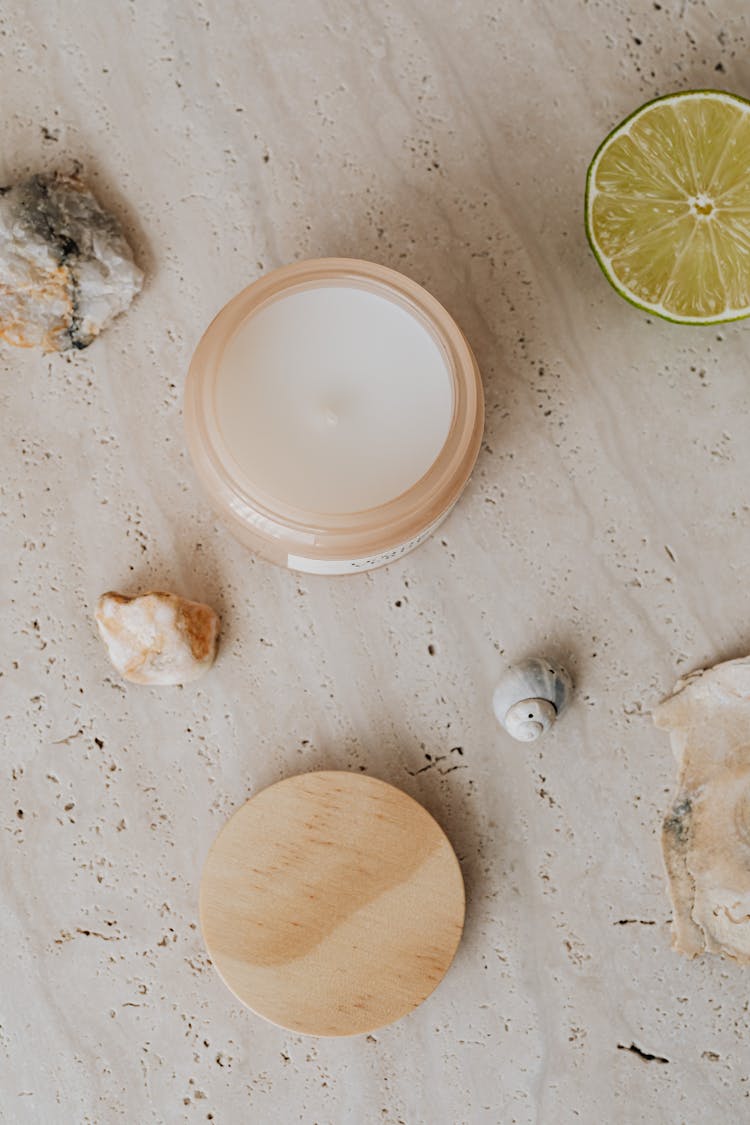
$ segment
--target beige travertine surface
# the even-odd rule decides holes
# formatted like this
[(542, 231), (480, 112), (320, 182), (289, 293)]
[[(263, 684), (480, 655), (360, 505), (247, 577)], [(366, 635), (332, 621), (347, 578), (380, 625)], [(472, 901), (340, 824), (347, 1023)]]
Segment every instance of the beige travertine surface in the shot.
[[(646, 714), (682, 673), (747, 651), (750, 634), (750, 324), (692, 331), (649, 320), (610, 291), (583, 239), (582, 203), (585, 166), (605, 131), (650, 95), (714, 83), (746, 95), (750, 89), (747, 7), (738, 0), (637, 2), (396, 0), (375, 4), (326, 0), (192, 3), (11, 0), (0, 11), (3, 130), (0, 182), (77, 158), (100, 198), (122, 218), (148, 276), (143, 295), (88, 351), (65, 358), (2, 352), (3, 729), (0, 1093), (3, 1122), (216, 1122), (464, 1125), (740, 1122), (750, 1111), (750, 1027), (746, 969), (714, 957), (687, 962), (671, 951), (658, 830), (675, 785), (672, 754)], [(261, 270), (311, 255), (357, 255), (398, 267), (429, 287), (458, 319), (478, 354), (488, 397), (487, 439), (469, 492), (436, 538), (390, 569), (341, 581), (301, 578), (255, 561), (217, 525), (194, 486), (181, 431), (181, 390), (190, 353), (212, 313)], [(410, 1018), (369, 1038), (310, 1041), (265, 1025), (235, 1003), (208, 963), (196, 923), (200, 866), (225, 817), (254, 791), (296, 770), (360, 769), (401, 786), (434, 813), (458, 849), (468, 888), (467, 930), (453, 968), (434, 996)], [(113, 674), (92, 622), (98, 594), (158, 587), (211, 603), (225, 622), (217, 666), (194, 687), (157, 690), (122, 684)], [(495, 679), (508, 661), (538, 649), (567, 660), (580, 687), (569, 713), (542, 742), (524, 748), (497, 730), (489, 703)]]

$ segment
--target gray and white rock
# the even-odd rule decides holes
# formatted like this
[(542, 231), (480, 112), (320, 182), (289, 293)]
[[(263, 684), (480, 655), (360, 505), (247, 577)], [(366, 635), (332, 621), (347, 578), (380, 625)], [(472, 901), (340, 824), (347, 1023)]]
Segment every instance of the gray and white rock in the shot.
[(0, 338), (13, 345), (24, 347), (40, 346), (46, 352), (87, 347), (113, 318), (125, 310), (142, 287), (143, 278), (116, 218), (104, 211), (79, 176), (59, 174), (39, 175), (9, 187), (0, 188)]
[(132, 682), (149, 685), (168, 685), (183, 684), (199, 678), (215, 660), (220, 620), (215, 611), (205, 604), (188, 600), (172, 593), (150, 592), (133, 598), (109, 591), (100, 597), (96, 612), (96, 622), (111, 661), (124, 678)]

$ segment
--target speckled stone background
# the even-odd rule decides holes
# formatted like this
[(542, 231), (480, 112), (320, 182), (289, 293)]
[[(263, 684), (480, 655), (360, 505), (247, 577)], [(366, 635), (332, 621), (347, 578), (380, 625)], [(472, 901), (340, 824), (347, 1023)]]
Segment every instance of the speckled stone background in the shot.
[[(584, 241), (581, 200), (586, 166), (602, 135), (643, 100), (673, 89), (716, 85), (750, 94), (747, 5), (739, 0), (528, 0), (236, 1), (9, 0), (0, 9), (1, 181), (78, 160), (98, 194), (125, 222), (149, 282), (128, 314), (88, 351), (63, 358), (2, 351), (2, 677), (0, 1115), (8, 1123), (207, 1122), (262, 1125), (552, 1125), (650, 1122), (723, 1125), (750, 1118), (750, 1024), (747, 971), (723, 960), (682, 961), (671, 950), (658, 832), (674, 779), (668, 740), (652, 728), (648, 711), (682, 672), (750, 648), (750, 325), (691, 330), (649, 320), (610, 291)], [(191, 350), (216, 309), (264, 269), (318, 254), (362, 256), (399, 268), (429, 287), (457, 317), (480, 359), (488, 405), (486, 441), (466, 497), (430, 543), (390, 569), (342, 581), (298, 577), (255, 560), (216, 523), (194, 483), (182, 436), (181, 393)], [(346, 1041), (307, 1040), (266, 1025), (235, 1003), (207, 961), (197, 923), (198, 874), (210, 843), (229, 813), (255, 790), (291, 773), (323, 766), (366, 771), (400, 785), (434, 812), (458, 848), (470, 896), (466, 934), (454, 967), (436, 994), (410, 1018), (375, 1035)], [(210, 601), (225, 617), (224, 642), (214, 672), (185, 690), (125, 687), (111, 671), (91, 623), (98, 593), (156, 586)], [(489, 709), (493, 682), (506, 663), (538, 649), (567, 660), (579, 688), (570, 714), (540, 745), (521, 747), (498, 732)]]

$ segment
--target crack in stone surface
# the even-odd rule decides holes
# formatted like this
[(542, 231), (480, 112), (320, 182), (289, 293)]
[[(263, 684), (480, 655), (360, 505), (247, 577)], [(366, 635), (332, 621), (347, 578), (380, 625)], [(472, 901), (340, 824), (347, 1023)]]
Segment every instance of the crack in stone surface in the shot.
[(623, 1050), (631, 1052), (646, 1062), (655, 1061), (664, 1064), (668, 1064), (670, 1060), (668, 1058), (645, 1051), (639, 1047), (636, 1043), (632, 1042), (630, 1045), (618, 1043), (617, 1046), (618, 1050)]

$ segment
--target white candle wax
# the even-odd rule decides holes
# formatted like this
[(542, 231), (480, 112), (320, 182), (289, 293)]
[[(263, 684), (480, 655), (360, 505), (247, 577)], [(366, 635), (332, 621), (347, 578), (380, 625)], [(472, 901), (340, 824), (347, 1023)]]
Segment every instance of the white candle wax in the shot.
[(309, 512), (327, 514), (359, 512), (393, 500), (415, 484), (432, 466), (448, 436), (453, 410), (452, 376), (441, 349), (422, 321), (397, 302), (372, 291), (343, 283), (315, 286), (282, 294), (251, 314), (228, 341), (219, 361), (214, 391), (216, 416), (223, 442), (234, 463), (237, 480), (283, 504)]
[(255, 280), (222, 308), (201, 338), (190, 365), (185, 392), (185, 432), (197, 475), (213, 504), (238, 539), (269, 561), (311, 574), (351, 575), (396, 561), (423, 542), (445, 519), (465, 486), (480, 447), (484, 416), (481, 380), (475, 359), (460, 329), (436, 299), (410, 279), (382, 265), (355, 259), (316, 259), (283, 267)]

